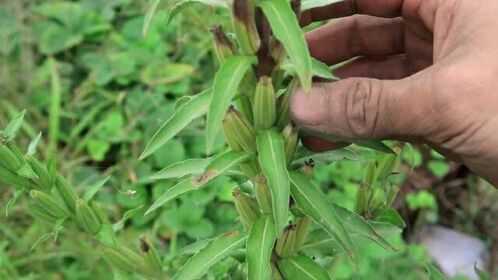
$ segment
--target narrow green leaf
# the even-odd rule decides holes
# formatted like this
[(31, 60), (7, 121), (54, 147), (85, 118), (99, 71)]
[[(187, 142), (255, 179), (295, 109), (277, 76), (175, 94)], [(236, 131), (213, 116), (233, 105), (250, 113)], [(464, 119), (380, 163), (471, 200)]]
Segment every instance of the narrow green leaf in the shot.
[(325, 198), (325, 194), (307, 177), (303, 174), (296, 172), (290, 172), (291, 186), (291, 193), (298, 206), (305, 214), (309, 216), (341, 244), (341, 246), (351, 259), (355, 261), (355, 250), (350, 236), (343, 223), (336, 213), (333, 207), (329, 205)]
[(303, 11), (311, 9), (325, 6), (335, 3), (343, 1), (344, 0), (303, 0), (301, 6), (301, 10)]
[(446, 280), (447, 278), (440, 272), (438, 268), (431, 264), (427, 264), (426, 267), (426, 268), (429, 273), (430, 280)]
[(222, 7), (229, 8), (228, 2), (224, 0), (184, 0), (184, 1), (177, 3), (170, 11), (167, 17), (166, 24), (167, 25), (169, 25), (171, 21), (176, 15), (180, 13), (186, 8), (196, 4), (203, 4), (214, 7)]
[(232, 56), (223, 63), (215, 77), (212, 96), (207, 117), (206, 132), (206, 143), (208, 152), (210, 151), (220, 130), (228, 108), (232, 100), (237, 93), (238, 88), (244, 76), (255, 61), (255, 58), (251, 56)]
[(5, 210), (6, 212), (6, 217), (8, 217), (10, 209), (16, 204), (19, 199), (20, 198), (26, 193), (26, 189), (22, 188), (15, 191), (14, 196), (7, 202)]
[(370, 239), (378, 244), (383, 247), (389, 250), (396, 251), (396, 249), (386, 240), (378, 233), (374, 229), (363, 217), (336, 204), (333, 204), (334, 209), (338, 217), (343, 221), (345, 225), (347, 230), (351, 233), (357, 233)]
[(145, 16), (142, 32), (143, 36), (145, 37), (150, 27), (150, 25), (159, 6), (163, 1), (164, 0), (150, 0), (149, 3), (149, 7)]
[(388, 154), (395, 154), (397, 153), (381, 141), (375, 140), (352, 140), (351, 142), (356, 145), (374, 150), (380, 152)]
[(49, 125), (49, 151), (53, 153), (57, 148), (57, 144), (59, 136), (60, 116), (62, 97), (62, 86), (60, 74), (59, 74), (57, 62), (54, 58), (50, 58), (49, 61), (51, 72), (51, 91)]
[(250, 154), (243, 152), (228, 151), (218, 156), (213, 160), (209, 164), (201, 176), (195, 180), (194, 184), (198, 187), (202, 186), (206, 184), (221, 175), (227, 172), (238, 165), (238, 164), (243, 163), (248, 160), (251, 156)]
[(148, 143), (144, 151), (140, 157), (141, 160), (149, 156), (160, 148), (195, 119), (201, 117), (207, 112), (211, 98), (211, 90), (207, 90), (194, 97), (188, 102), (177, 110), (159, 129)]
[(284, 278), (288, 280), (329, 280), (330, 278), (326, 270), (317, 263), (304, 255), (300, 255), (281, 259), (278, 263), (279, 270), (283, 273)]
[(87, 188), (84, 194), (83, 198), (85, 202), (89, 203), (98, 192), (107, 182), (110, 178), (110, 176), (109, 176), (104, 179), (103, 179), (88, 187)]
[(246, 249), (246, 256), (248, 267), (248, 280), (263, 280), (270, 279), (272, 273), (270, 263), (272, 251), (276, 238), (275, 226), (271, 217), (267, 216), (263, 216), (253, 223), (248, 237)]
[(6, 128), (4, 129), (0, 135), (3, 140), (7, 142), (9, 142), (14, 139), (22, 125), (26, 110), (25, 110), (15, 116), (8, 124)]
[(290, 5), (288, 0), (264, 0), (259, 3), (271, 26), (275, 36), (283, 45), (296, 69), (302, 86), (306, 90), (311, 89), (312, 73), (312, 67), (311, 58), (303, 33), (300, 28), (298, 21)]
[(403, 229), (404, 228), (406, 227), (406, 223), (397, 211), (393, 209), (387, 209), (378, 216), (376, 220), (380, 222), (384, 222), (389, 223)]
[(165, 204), (175, 198), (183, 194), (188, 192), (193, 191), (199, 188), (195, 183), (196, 178), (190, 177), (170, 188), (157, 200), (153, 203), (151, 207), (144, 214), (147, 215)]
[(124, 213), (123, 217), (119, 221), (112, 225), (113, 230), (116, 232), (120, 231), (124, 226), (124, 225), (127, 220), (135, 215), (141, 211), (142, 211), (143, 205), (141, 205), (137, 207), (129, 210)]
[(207, 166), (213, 159), (211, 157), (206, 159), (191, 159), (175, 163), (163, 169), (155, 174), (151, 178), (152, 180), (169, 179), (176, 178), (180, 178), (187, 175), (200, 175), (204, 171)]
[(35, 154), (39, 143), (42, 135), (41, 131), (30, 143), (27, 150), (26, 155), (31, 156), (33, 156)]
[(318, 164), (327, 164), (338, 161), (344, 160), (348, 160), (362, 162), (366, 161), (359, 155), (350, 149), (344, 148), (326, 152), (320, 153), (316, 153), (310, 152), (304, 148), (302, 149), (298, 149), (297, 156), (292, 163), (301, 165), (305, 163), (305, 161), (309, 161), (311, 159)]
[(195, 255), (191, 257), (172, 279), (175, 280), (191, 280), (200, 278), (206, 274), (210, 267), (218, 263), (236, 250), (242, 247), (246, 241), (247, 237), (237, 232), (231, 232), (215, 239), (208, 245), (202, 249)]
[(288, 217), (290, 190), (290, 183), (289, 176), (286, 165), (286, 161), (284, 147), (284, 143), (281, 135), (274, 130), (267, 130), (260, 133), (257, 137), (257, 142), (259, 157), (259, 162), (263, 173), (267, 179), (271, 194), (273, 212), (273, 216), (278, 237), (282, 233), (287, 223)]
[(312, 73), (314, 77), (317, 77), (328, 80), (339, 80), (338, 78), (334, 76), (330, 68), (324, 63), (314, 58), (312, 58)]

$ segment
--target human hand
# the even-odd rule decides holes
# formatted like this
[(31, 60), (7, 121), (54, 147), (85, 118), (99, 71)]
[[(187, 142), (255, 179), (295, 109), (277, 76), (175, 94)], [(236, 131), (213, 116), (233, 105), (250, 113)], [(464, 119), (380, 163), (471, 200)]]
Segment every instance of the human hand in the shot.
[[(498, 0), (444, 0), (348, 0), (304, 12), (302, 20), (306, 23), (333, 18), (339, 18), (305, 35), (314, 58), (331, 65), (355, 58), (333, 72), (344, 80), (332, 83), (316, 83), (310, 94), (299, 90), (292, 96), (291, 111), (295, 122), (300, 126), (308, 129), (355, 139), (374, 138), (427, 143), (451, 158), (462, 162), (477, 174), (498, 187), (498, 16)], [(308, 149), (324, 150), (336, 147), (336, 145), (317, 138), (302, 139)]]

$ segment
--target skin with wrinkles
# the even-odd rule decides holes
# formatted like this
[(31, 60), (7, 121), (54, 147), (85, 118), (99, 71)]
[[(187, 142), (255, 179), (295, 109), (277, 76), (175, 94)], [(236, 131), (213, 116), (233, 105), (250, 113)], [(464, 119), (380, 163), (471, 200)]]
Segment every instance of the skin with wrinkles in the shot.
[[(498, 16), (498, 0), (349, 0), (305, 12), (302, 19), (303, 25), (333, 18), (338, 18), (306, 35), (310, 50), (314, 57), (330, 65), (349, 61), (333, 72), (343, 80), (333, 83), (317, 83), (310, 94), (299, 90), (292, 96), (291, 109), (295, 123), (308, 129), (354, 138), (393, 139), (405, 141), (427, 143), (452, 159), (463, 162), (473, 171), (498, 187)], [(341, 144), (327, 142), (318, 138), (307, 138), (302, 141), (311, 149), (319, 151), (336, 148)]]

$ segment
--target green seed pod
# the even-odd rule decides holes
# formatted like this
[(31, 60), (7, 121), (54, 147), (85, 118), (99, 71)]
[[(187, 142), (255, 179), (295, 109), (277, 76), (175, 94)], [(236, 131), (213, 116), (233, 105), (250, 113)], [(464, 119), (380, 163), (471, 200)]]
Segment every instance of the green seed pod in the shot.
[(259, 36), (256, 25), (254, 19), (254, 7), (250, 1), (251, 0), (238, 0), (233, 2), (233, 14), (232, 19), (233, 29), (240, 47), (243, 53), (247, 55), (251, 55), (255, 54), (258, 50), (261, 44)]
[(356, 195), (355, 204), (354, 208), (356, 213), (362, 216), (364, 216), (365, 213), (368, 206), (368, 191), (367, 187), (363, 184), (361, 184), (359, 189), (358, 190)]
[(154, 245), (144, 238), (140, 238), (140, 247), (143, 257), (145, 264), (149, 266), (151, 270), (155, 271), (159, 274), (163, 273), (162, 272), (162, 263), (158, 253)]
[(370, 162), (367, 166), (365, 173), (364, 179), (364, 183), (371, 189), (373, 189), (376, 181), (376, 171), (377, 163), (375, 162)]
[(11, 151), (8, 147), (2, 144), (0, 144), (0, 165), (3, 166), (9, 170), (13, 172), (17, 171), (21, 166), (21, 162), (15, 154), (15, 153)]
[(281, 237), (277, 240), (275, 248), (275, 250), (278, 256), (283, 257), (287, 257), (291, 255), (294, 251), (296, 239), (297, 232), (296, 227), (295, 225), (289, 225), (284, 231)]
[(296, 230), (296, 237), (293, 250), (295, 251), (299, 251), (306, 237), (310, 227), (311, 223), (311, 221), (309, 217), (303, 217), (297, 219)]
[(260, 174), (254, 179), (255, 187), (255, 192), (257, 200), (261, 209), (264, 214), (268, 214), (268, 215), (272, 214), (272, 208), (271, 195), (267, 180), (265, 176)]
[(27, 156), (26, 160), (36, 175), (38, 177), (36, 181), (38, 186), (42, 189), (45, 190), (50, 190), (52, 187), (52, 179), (51, 179), (47, 169), (35, 158), (32, 156)]
[(76, 215), (79, 222), (81, 226), (82, 226), (90, 233), (94, 235), (98, 233), (100, 229), (101, 225), (101, 223), (99, 219), (94, 212), (83, 200), (79, 199), (76, 202)]
[(55, 197), (50, 194), (41, 191), (35, 190), (31, 190), (29, 194), (32, 199), (34, 204), (45, 210), (49, 215), (57, 219), (61, 219), (66, 217), (70, 214), (68, 212)]
[(253, 105), (254, 121), (255, 128), (259, 131), (271, 128), (275, 124), (276, 118), (276, 104), (275, 92), (273, 87), (271, 78), (263, 75), (260, 79), (256, 88)]
[(222, 63), (228, 58), (234, 55), (235, 51), (235, 49), (232, 43), (223, 31), (221, 26), (217, 26), (212, 29), (212, 32), (214, 40), (214, 50), (219, 62)]
[(282, 133), (284, 141), (284, 147), (287, 165), (291, 164), (295, 154), (298, 144), (298, 132), (295, 126), (291, 124), (288, 124), (284, 129)]
[[(102, 250), (102, 254), (107, 261), (108, 261), (110, 265), (124, 272), (132, 272), (136, 271), (139, 265), (142, 261), (138, 255), (134, 252), (126, 248), (122, 247), (113, 248), (111, 247), (107, 247)], [(137, 263), (137, 259), (140, 261)]]
[(33, 185), (31, 181), (21, 176), (20, 176), (9, 170), (6, 167), (0, 166), (0, 182), (2, 182), (8, 185), (10, 185), (16, 188), (28, 188), (28, 189), (33, 187)]
[(98, 202), (94, 201), (90, 202), (90, 204), (91, 207), (97, 217), (102, 224), (111, 224), (107, 216), (102, 209), (102, 208)]
[(398, 186), (394, 186), (394, 185), (390, 187), (386, 197), (386, 207), (391, 207), (394, 202), (396, 198), (400, 188)]
[(252, 224), (260, 215), (260, 213), (257, 202), (254, 198), (250, 197), (244, 193), (240, 189), (236, 189), (233, 193), (235, 207), (240, 216), (243, 225), (246, 230), (250, 229)]
[(278, 114), (276, 125), (279, 129), (283, 129), (289, 124), (291, 119), (290, 110), (290, 99), (295, 90), (297, 89), (299, 84), (299, 80), (295, 78), (294, 78), (289, 85), (283, 95), (279, 97), (277, 104), (277, 116)]
[(224, 121), (225, 134), (230, 136), (243, 150), (251, 154), (257, 154), (256, 137), (254, 129), (244, 117), (237, 111), (232, 107), (228, 111), (227, 115)]
[(250, 98), (246, 95), (242, 95), (239, 99), (236, 100), (237, 107), (240, 112), (244, 115), (249, 122), (249, 123), (253, 124), (254, 119), (253, 110)]
[(74, 190), (69, 184), (65, 178), (60, 175), (57, 175), (56, 182), (56, 187), (59, 193), (63, 199), (67, 207), (71, 212), (75, 213), (76, 211), (76, 202), (78, 198), (77, 194)]
[(389, 154), (384, 156), (383, 156), (379, 163), (378, 169), (378, 173), (377, 177), (381, 180), (384, 180), (388, 178), (393, 172), (398, 162), (398, 156), (395, 154)]
[(54, 224), (59, 220), (58, 218), (53, 216), (45, 210), (45, 209), (38, 205), (29, 204), (28, 206), (28, 210), (30, 213), (35, 219)]

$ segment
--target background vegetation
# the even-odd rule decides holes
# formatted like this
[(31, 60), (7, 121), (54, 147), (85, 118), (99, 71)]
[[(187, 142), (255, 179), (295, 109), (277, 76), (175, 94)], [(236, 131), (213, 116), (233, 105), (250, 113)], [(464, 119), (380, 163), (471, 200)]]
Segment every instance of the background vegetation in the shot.
[[(146, 143), (162, 122), (171, 115), (178, 101), (205, 88), (210, 83), (216, 68), (216, 61), (211, 51), (211, 26), (228, 19), (213, 10), (193, 7), (166, 27), (164, 11), (159, 13), (147, 37), (142, 36), (142, 27), (147, 1), (123, 0), (82, 0), (78, 1), (40, 0), (7, 0), (0, 3), (0, 128), (24, 108), (28, 110), (19, 140), (25, 147), (40, 131), (43, 135), (36, 155), (43, 161), (56, 154), (58, 170), (70, 180), (80, 193), (104, 178), (110, 178), (97, 197), (113, 221), (124, 225), (119, 235), (120, 241), (131, 247), (137, 247), (141, 236), (147, 236), (157, 247), (173, 272), (185, 261), (186, 245), (198, 240), (213, 237), (230, 230), (237, 216), (231, 203), (233, 190), (238, 185), (228, 178), (219, 178), (201, 191), (187, 195), (144, 217), (144, 210), (175, 181), (150, 181), (149, 176), (170, 164), (183, 159), (205, 156), (203, 120), (197, 122), (148, 159), (137, 161)], [(498, 256), (498, 211), (496, 190), (470, 174), (464, 167), (446, 162), (441, 156), (423, 147), (400, 146), (404, 160), (397, 175), (391, 179), (402, 188), (396, 205), (406, 222), (405, 231), (391, 233), (391, 240), (400, 250), (395, 254), (370, 243), (359, 252), (361, 269), (355, 272), (345, 259), (324, 257), (329, 253), (321, 250), (314, 252), (338, 279), (397, 279), (401, 274), (406, 279), (426, 279), (425, 263), (429, 259), (423, 247), (406, 244), (420, 227), (429, 223), (439, 223), (479, 237), (489, 245), (491, 256)], [(55, 243), (51, 238), (38, 243), (39, 238), (52, 230), (44, 224), (35, 221), (27, 214), (25, 202), (20, 201), (5, 215), (0, 215), (0, 279), (109, 279), (112, 273), (84, 233), (65, 228)], [(352, 207), (355, 195), (365, 172), (365, 159), (378, 157), (377, 153), (354, 147), (349, 149), (333, 164), (317, 168), (315, 175), (331, 201), (348, 208)], [(212, 269), (208, 279), (243, 279), (236, 272), (235, 261), (229, 258)], [(0, 205), (6, 205), (13, 195), (13, 189), (0, 186)], [(219, 140), (218, 150), (225, 145)]]

